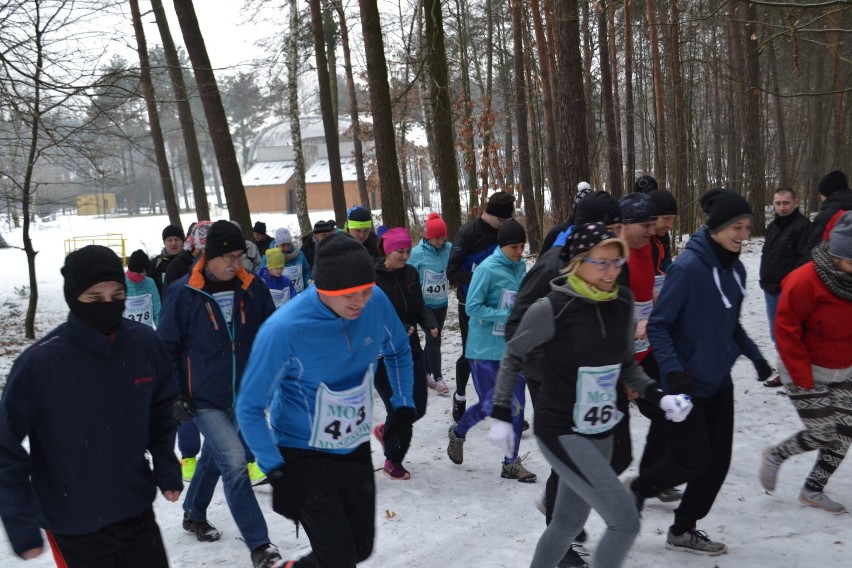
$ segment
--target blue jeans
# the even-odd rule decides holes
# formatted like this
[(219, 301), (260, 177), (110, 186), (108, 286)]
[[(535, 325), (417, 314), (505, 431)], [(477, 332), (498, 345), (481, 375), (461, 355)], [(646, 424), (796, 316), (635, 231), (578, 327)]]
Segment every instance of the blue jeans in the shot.
[(254, 494), (248, 474), (244, 448), (233, 412), (214, 409), (196, 409), (193, 421), (205, 438), (195, 473), (185, 496), (183, 508), (191, 520), (198, 521), (206, 520), (206, 513), (221, 474), (225, 497), (232, 515), (248, 548), (253, 549), (269, 542), (267, 525)]
[(780, 296), (780, 293), (774, 294), (764, 291), (764, 295), (766, 307), (767, 316), (770, 329), (770, 337), (774, 344), (776, 344), (774, 330), (774, 326), (777, 308)]
[[(468, 407), (455, 429), (455, 434), (464, 439), (470, 429), (490, 415), (493, 407), (492, 399), (496, 384), (496, 379), (499, 369), (500, 361), (469, 359), (470, 367), (475, 389), (479, 398), (477, 404)], [(521, 437), (523, 429), (526, 383), (523, 375), (518, 375), (513, 392), (512, 411), (512, 420), (515, 436), (513, 452), (511, 456), (505, 456), (505, 463), (512, 463), (517, 459)]]

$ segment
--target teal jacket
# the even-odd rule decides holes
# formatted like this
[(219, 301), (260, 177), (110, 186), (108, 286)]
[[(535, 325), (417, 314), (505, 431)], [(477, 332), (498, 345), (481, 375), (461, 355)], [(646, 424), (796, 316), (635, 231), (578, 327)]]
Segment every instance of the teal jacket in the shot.
[[(447, 268), (452, 246), (452, 244), (446, 241), (440, 249), (434, 247), (424, 237), (412, 250), (408, 263), (417, 269), (426, 306), (435, 309), (443, 308), (448, 306), (448, 291)], [(430, 277), (427, 282), (427, 270)]]
[[(124, 315), (129, 319), (148, 325), (149, 327), (158, 326), (161, 307), (161, 303), (160, 294), (153, 279), (146, 276), (139, 284), (135, 283), (125, 275), (125, 282), (127, 290)], [(149, 315), (146, 309), (142, 309), (146, 304), (145, 295), (150, 295), (150, 306), (152, 311)], [(133, 309), (135, 305), (138, 309)]]
[(465, 358), (472, 359), (500, 361), (505, 350), (505, 325), (508, 319), (521, 283), (526, 273), (526, 265), (522, 259), (515, 263), (504, 255), (499, 247), (476, 268), (467, 293), (466, 312), (470, 318), (468, 337), (465, 353)]

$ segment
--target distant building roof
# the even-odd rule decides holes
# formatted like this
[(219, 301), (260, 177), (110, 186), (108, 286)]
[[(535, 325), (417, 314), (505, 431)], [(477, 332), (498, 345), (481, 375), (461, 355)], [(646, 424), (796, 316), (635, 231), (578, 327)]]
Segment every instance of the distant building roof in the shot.
[[(253, 147), (287, 147), (292, 146), (290, 120), (283, 120), (264, 129), (253, 142)], [(325, 134), (321, 116), (317, 115), (300, 116), (300, 131), (302, 140), (319, 139), (325, 139)], [(350, 127), (351, 121), (341, 117), (338, 121), (338, 133), (342, 135)]]
[[(327, 158), (320, 158), (306, 172), (306, 183), (330, 183), (329, 162)], [(340, 163), (344, 182), (353, 181), (357, 181), (357, 175), (354, 158), (341, 158)]]
[(245, 186), (284, 185), (294, 175), (294, 161), (287, 161), (281, 161), (259, 162), (255, 164), (242, 176), (243, 184)]

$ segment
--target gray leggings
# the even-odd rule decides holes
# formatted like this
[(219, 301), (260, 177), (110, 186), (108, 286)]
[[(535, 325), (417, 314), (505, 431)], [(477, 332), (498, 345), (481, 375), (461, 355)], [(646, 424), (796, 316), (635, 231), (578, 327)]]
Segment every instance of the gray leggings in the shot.
[(607, 524), (607, 529), (597, 546), (592, 564), (596, 568), (618, 568), (622, 565), (640, 529), (639, 515), (632, 498), (622, 484), (611, 467), (612, 438), (595, 439), (572, 434), (555, 437), (536, 437), (542, 452), (560, 478), (551, 522), (540, 538), (530, 568), (554, 568), (570, 548), (573, 539), (583, 527), (593, 507)]
[(844, 369), (829, 369), (813, 365), (814, 389), (803, 389), (794, 384), (783, 364), (779, 370), (791, 401), (805, 426), (805, 428), (778, 444), (773, 451), (775, 457), (784, 460), (794, 455), (817, 450), (817, 460), (805, 483), (805, 487), (811, 491), (823, 491), (831, 476), (843, 460), (852, 441), (852, 367)]

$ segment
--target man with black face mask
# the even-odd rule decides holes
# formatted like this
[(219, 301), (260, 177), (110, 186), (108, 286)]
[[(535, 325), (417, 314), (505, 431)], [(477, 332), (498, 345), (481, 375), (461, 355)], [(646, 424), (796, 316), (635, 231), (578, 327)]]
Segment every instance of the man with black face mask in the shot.
[[(45, 550), (40, 529), (45, 529), (58, 565), (81, 568), (99, 565), (168, 568), (168, 562), (151, 504), (158, 489), (168, 501), (176, 502), (182, 490), (180, 467), (174, 452), (175, 424), (171, 413), (177, 390), (173, 383), (165, 349), (152, 328), (122, 317), (126, 292), (121, 260), (111, 249), (92, 244), (69, 254), (61, 271), (64, 278), (64, 294), (71, 311), (68, 320), (23, 353), (13, 365), (0, 405), (0, 515), (15, 553), (25, 560), (39, 556)], [(20, 445), (24, 437), (29, 437), (29, 453)]]

